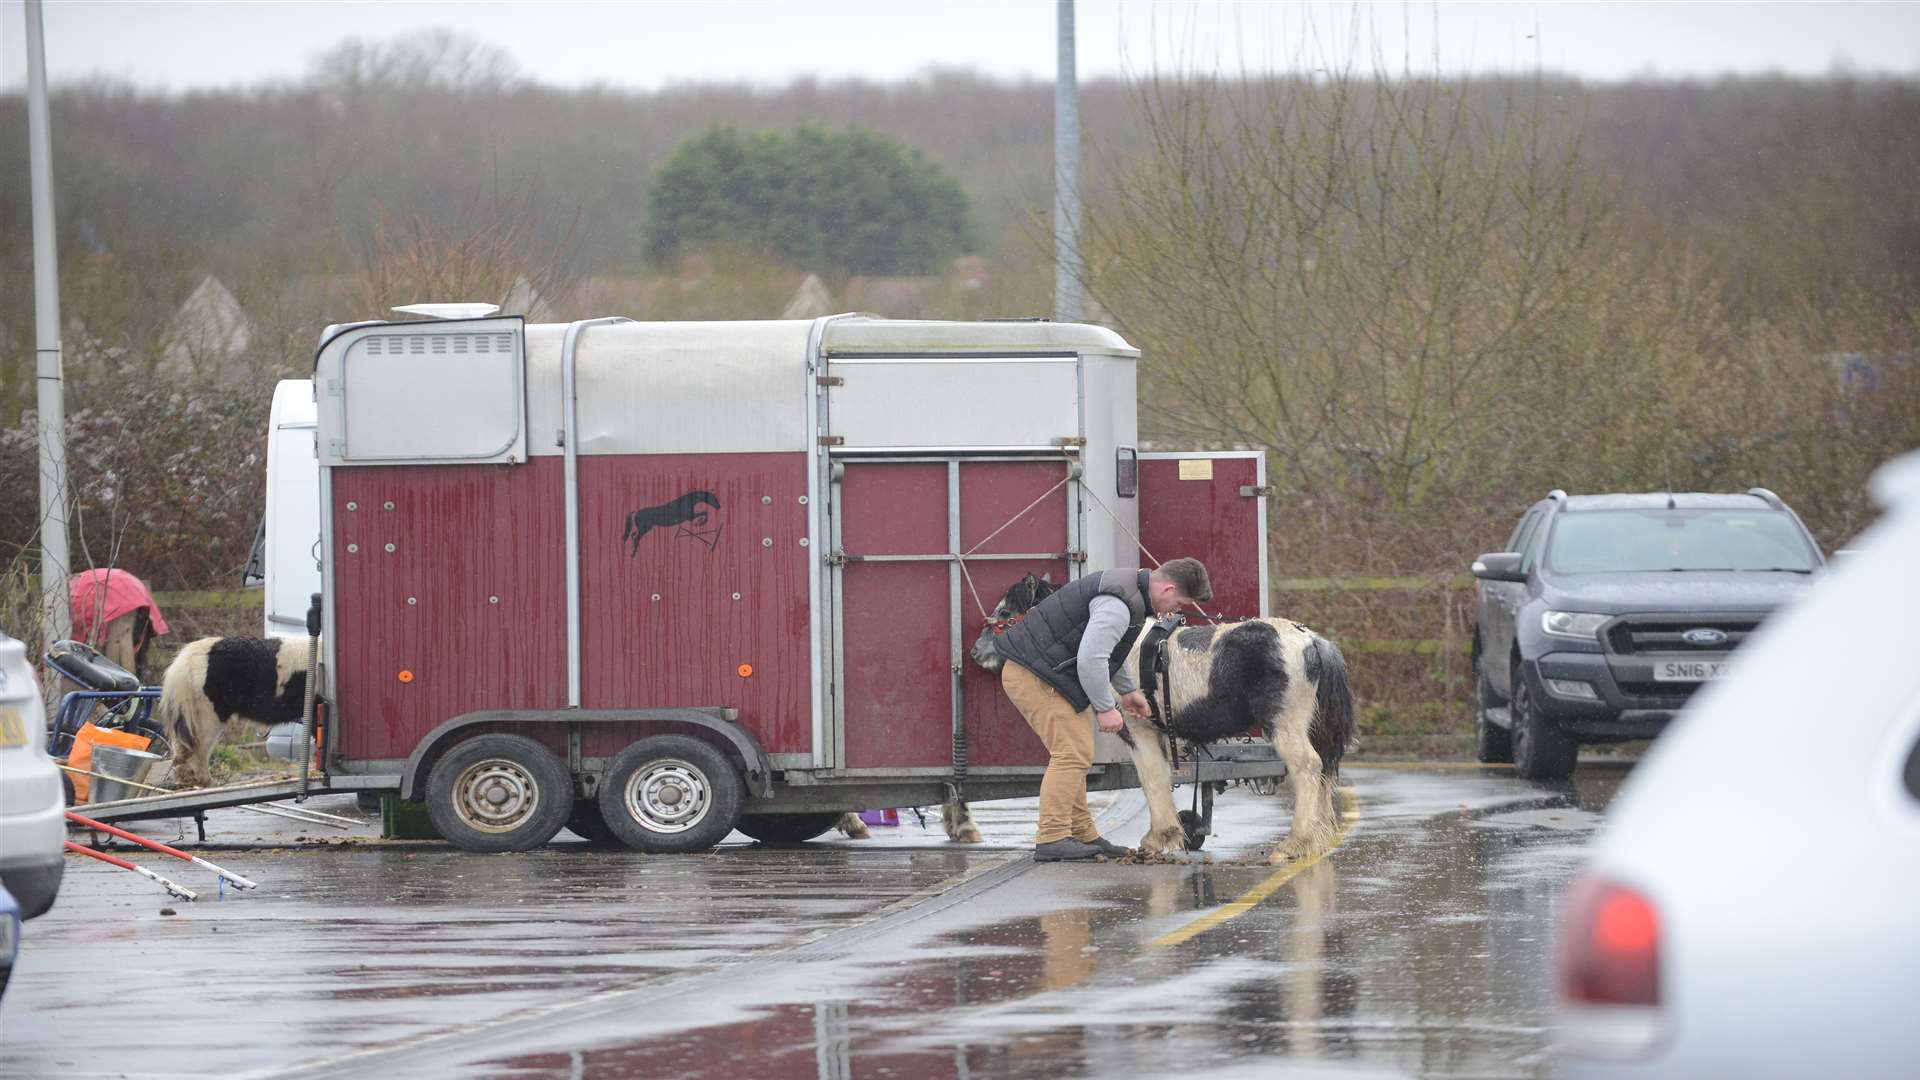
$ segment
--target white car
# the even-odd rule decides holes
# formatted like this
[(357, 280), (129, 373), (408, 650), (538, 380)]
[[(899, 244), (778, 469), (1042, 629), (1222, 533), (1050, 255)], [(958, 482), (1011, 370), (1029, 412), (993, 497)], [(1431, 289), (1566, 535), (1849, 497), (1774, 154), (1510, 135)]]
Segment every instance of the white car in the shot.
[(1739, 649), (1737, 675), (1707, 688), (1636, 768), (1616, 799), (1585, 868), (1561, 903), (1556, 1058), (1562, 1075), (1577, 1077), (1903, 1077), (1920, 1075), (1920, 558), (1920, 452), (1882, 467), (1873, 487), (1887, 515), (1861, 538), (1853, 556)]
[(60, 774), (45, 751), (46, 723), (43, 701), (23, 643), (0, 631), (0, 884), (17, 899), (23, 918), (32, 919), (50, 908), (57, 896), (64, 870), (65, 804)]

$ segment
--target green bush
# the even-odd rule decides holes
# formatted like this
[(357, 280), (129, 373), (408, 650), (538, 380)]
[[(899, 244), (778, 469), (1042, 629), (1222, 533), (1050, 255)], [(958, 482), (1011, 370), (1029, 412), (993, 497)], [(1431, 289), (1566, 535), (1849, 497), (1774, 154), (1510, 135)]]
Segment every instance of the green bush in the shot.
[(660, 171), (651, 190), (646, 242), (650, 257), (664, 261), (690, 251), (719, 249), (769, 252), (794, 266), (836, 275), (929, 274), (972, 245), (967, 200), (958, 183), (937, 164), (892, 139), (857, 128), (834, 131), (805, 126), (792, 133), (744, 133), (733, 128), (717, 127), (680, 145)]

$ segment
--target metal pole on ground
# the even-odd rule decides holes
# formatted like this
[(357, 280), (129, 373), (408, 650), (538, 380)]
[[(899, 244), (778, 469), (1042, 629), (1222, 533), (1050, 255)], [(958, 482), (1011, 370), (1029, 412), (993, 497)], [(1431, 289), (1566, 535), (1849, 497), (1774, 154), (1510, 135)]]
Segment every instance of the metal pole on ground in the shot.
[(1083, 318), (1081, 244), (1081, 207), (1078, 180), (1080, 136), (1075, 45), (1075, 0), (1057, 0), (1057, 68), (1055, 102), (1055, 208), (1054, 219), (1056, 272), (1054, 320), (1073, 323)]
[(210, 871), (244, 889), (252, 889), (257, 887), (255, 882), (190, 853), (133, 832), (68, 811), (65, 816), (68, 820), (88, 828), (127, 840), (149, 850), (170, 856)]
[(52, 165), (41, 0), (25, 0), (28, 77), (28, 119), (35, 306), (39, 443), (39, 490), (42, 609), (42, 623), (45, 646), (70, 636), (67, 482), (67, 468), (64, 431), (63, 370), (60, 337), (55, 221), (52, 186)]

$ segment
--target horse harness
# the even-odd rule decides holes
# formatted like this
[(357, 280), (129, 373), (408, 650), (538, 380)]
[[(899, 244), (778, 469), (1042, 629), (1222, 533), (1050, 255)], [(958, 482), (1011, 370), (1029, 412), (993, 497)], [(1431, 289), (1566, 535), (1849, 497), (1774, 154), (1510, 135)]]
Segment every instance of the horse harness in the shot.
[(1185, 615), (1176, 613), (1162, 616), (1145, 632), (1140, 651), (1140, 670), (1142, 689), (1146, 691), (1151, 721), (1162, 733), (1171, 737), (1172, 708), (1168, 651), (1173, 632), (1185, 624)]

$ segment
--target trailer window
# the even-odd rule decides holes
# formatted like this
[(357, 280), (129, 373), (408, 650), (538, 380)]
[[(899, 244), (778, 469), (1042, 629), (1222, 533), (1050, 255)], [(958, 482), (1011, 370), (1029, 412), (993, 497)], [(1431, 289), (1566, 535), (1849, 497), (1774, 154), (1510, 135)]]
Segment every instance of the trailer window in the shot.
[(1121, 447), (1117, 449), (1116, 474), (1116, 494), (1123, 498), (1134, 498), (1138, 492), (1139, 475), (1137, 450), (1133, 447)]

